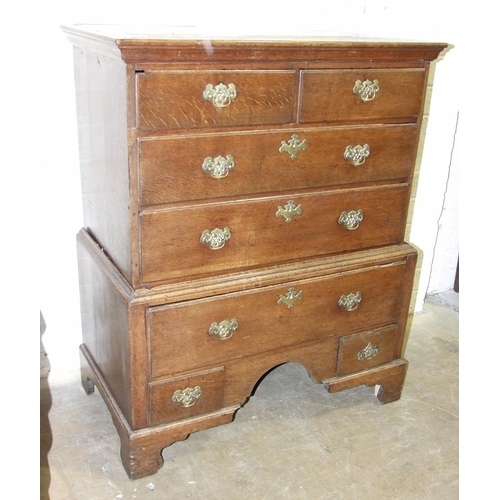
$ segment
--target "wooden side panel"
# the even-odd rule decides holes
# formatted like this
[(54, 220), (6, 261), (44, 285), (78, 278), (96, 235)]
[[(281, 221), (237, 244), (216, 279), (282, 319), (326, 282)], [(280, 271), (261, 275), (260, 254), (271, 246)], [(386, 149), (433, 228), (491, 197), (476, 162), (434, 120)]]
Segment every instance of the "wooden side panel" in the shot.
[(127, 279), (131, 282), (131, 272), (129, 197), (129, 178), (127, 132), (127, 89), (126, 66), (123, 61), (75, 48), (74, 53), (76, 96), (84, 225)]
[(82, 327), (83, 343), (127, 421), (133, 427), (133, 413), (130, 386), (131, 369), (130, 362), (128, 300), (111, 282), (80, 240), (77, 241)]
[(415, 277), (415, 272), (418, 254), (415, 251), (407, 257), (406, 273), (404, 279), (404, 284), (402, 292), (402, 301), (400, 309), (400, 314), (398, 322), (398, 337), (395, 348), (395, 358), (404, 356), (404, 346), (406, 341), (407, 327), (409, 316), (410, 305), (412, 297), (413, 285)]

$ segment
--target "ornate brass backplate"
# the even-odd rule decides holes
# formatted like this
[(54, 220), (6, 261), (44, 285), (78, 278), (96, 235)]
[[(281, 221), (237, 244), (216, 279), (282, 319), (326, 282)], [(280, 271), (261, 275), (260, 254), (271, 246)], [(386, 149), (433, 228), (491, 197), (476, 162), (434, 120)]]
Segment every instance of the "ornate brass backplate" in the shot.
[(288, 291), (285, 296), (281, 295), (277, 303), (280, 304), (284, 304), (286, 305), (288, 309), (292, 309), (294, 305), (294, 303), (298, 300), (302, 300), (303, 298), (303, 292), (299, 290), (298, 294), (293, 287), (291, 287)]
[(226, 340), (232, 337), (239, 325), (237, 320), (238, 319), (234, 318), (230, 320), (224, 320), (219, 323), (213, 322), (210, 326), (208, 333), (211, 336), (217, 337), (220, 340)]
[(231, 231), (229, 227), (225, 227), (224, 229), (215, 228), (215, 229), (211, 231), (207, 229), (203, 231), (200, 237), (200, 242), (209, 246), (210, 249), (214, 250), (218, 250), (224, 247), (225, 243), (231, 238)]
[(291, 159), (294, 160), (296, 157), (299, 151), (305, 151), (307, 148), (306, 138), (299, 142), (298, 136), (295, 134), (293, 134), (288, 142), (282, 141), (279, 150), (280, 153), (286, 152), (290, 154)]
[(363, 210), (359, 209), (360, 210), (343, 211), (340, 216), (338, 222), (340, 225), (344, 225), (348, 230), (354, 230), (358, 228), (360, 223), (364, 219), (364, 214)]
[(365, 163), (366, 159), (370, 153), (370, 149), (368, 144), (362, 145), (364, 146), (358, 145), (354, 146), (348, 145), (344, 153), (344, 159), (350, 162), (354, 166), (359, 166)]
[(302, 205), (295, 206), (294, 200), (289, 200), (283, 209), (280, 205), (276, 213), (276, 217), (283, 216), (287, 223), (291, 222), (293, 216), (302, 214)]
[(341, 296), (338, 302), (339, 306), (344, 308), (348, 311), (352, 311), (356, 309), (359, 305), (362, 299), (362, 295), (360, 291)]
[(196, 386), (192, 388), (188, 387), (183, 390), (176, 390), (172, 397), (172, 401), (178, 404), (183, 407), (189, 407), (194, 405), (201, 396), (202, 391), (200, 386)]
[(216, 108), (223, 108), (229, 106), (236, 97), (237, 96), (237, 92), (234, 84), (231, 83), (226, 86), (224, 83), (221, 82), (215, 86), (211, 84), (207, 84), (205, 89), (203, 93), (203, 98), (208, 101), (211, 101)]
[(220, 155), (214, 158), (210, 157), (206, 157), (203, 163), (202, 167), (203, 171), (209, 174), (216, 179), (221, 179), (227, 176), (230, 171), (234, 169), (235, 165), (234, 159), (231, 155), (227, 155), (225, 158)]
[(378, 80), (376, 79), (372, 82), (368, 79), (364, 81), (357, 80), (353, 88), (353, 94), (358, 95), (364, 103), (373, 100), (380, 89)]
[(378, 346), (373, 346), (370, 341), (367, 346), (359, 352), (358, 353), (357, 357), (359, 361), (368, 360), (375, 358), (379, 353), (380, 351), (380, 347)]

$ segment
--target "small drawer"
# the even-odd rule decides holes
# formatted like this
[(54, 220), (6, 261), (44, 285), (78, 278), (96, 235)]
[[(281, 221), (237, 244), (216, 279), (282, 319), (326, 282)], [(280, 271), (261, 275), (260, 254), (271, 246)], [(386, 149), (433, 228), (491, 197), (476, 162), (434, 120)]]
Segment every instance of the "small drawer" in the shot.
[(194, 128), (257, 125), (290, 123), (293, 119), (297, 93), (297, 76), (295, 71), (243, 71), (147, 72), (137, 74), (137, 89), (138, 129), (148, 131)]
[(397, 338), (397, 326), (394, 325), (367, 332), (359, 333), (341, 337), (339, 350), (338, 375), (345, 375), (388, 362), (393, 360), (395, 347)]
[(421, 109), (426, 80), (425, 69), (382, 70), (374, 69), (372, 70), (308, 70), (303, 72), (302, 79), (302, 95), (299, 119), (300, 123), (340, 121), (348, 123), (363, 121), (391, 120), (402, 121), (416, 121)]
[(144, 212), (141, 217), (142, 243), (142, 268), (143, 284), (168, 280), (235, 271), (257, 266), (288, 262), (293, 260), (399, 243), (403, 242), (409, 188), (408, 184), (395, 184), (387, 186), (329, 191), (210, 204), (184, 208), (174, 208), (153, 212)]
[(155, 425), (171, 422), (217, 410), (223, 406), (224, 384), (224, 368), (220, 367), (212, 370), (190, 374), (186, 376), (150, 384), (149, 388), (150, 406), (150, 420), (149, 425)]
[[(151, 378), (170, 377), (187, 370), (194, 370), (223, 365), (230, 361), (351, 331), (361, 331), (369, 325), (391, 324), (397, 321), (402, 298), (402, 289), (406, 273), (406, 261), (399, 261), (391, 265), (375, 266), (346, 274), (340, 273), (319, 279), (297, 281), (286, 285), (272, 286), (257, 290), (232, 293), (221, 296), (153, 307), (148, 312), (147, 320), (151, 350)], [(355, 307), (345, 308), (344, 299), (354, 293), (361, 297)]]
[[(248, 195), (268, 192), (382, 181), (407, 178), (411, 174), (418, 138), (418, 127), (414, 124), (398, 125), (281, 130), (242, 134), (219, 134), (147, 139), (139, 140), (141, 205), (146, 206), (175, 202)], [(292, 147), (295, 136), (296, 148)]]

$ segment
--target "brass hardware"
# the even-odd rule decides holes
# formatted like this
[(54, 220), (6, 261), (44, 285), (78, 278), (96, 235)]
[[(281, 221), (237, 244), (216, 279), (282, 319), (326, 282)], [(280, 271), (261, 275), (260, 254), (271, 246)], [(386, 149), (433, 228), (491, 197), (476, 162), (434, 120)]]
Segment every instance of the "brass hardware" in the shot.
[(229, 155), (225, 158), (219, 155), (215, 158), (209, 157), (205, 158), (202, 167), (203, 171), (209, 174), (214, 178), (219, 179), (226, 177), (228, 175), (229, 171), (233, 170), (235, 165), (233, 157)]
[(364, 216), (363, 210), (359, 209), (360, 210), (352, 210), (348, 212), (344, 211), (341, 214), (339, 218), (338, 223), (345, 226), (349, 230), (354, 230), (358, 228), (361, 221), (363, 220)]
[(219, 323), (213, 322), (210, 326), (208, 333), (210, 336), (214, 336), (219, 338), (219, 340), (226, 340), (232, 337), (233, 334), (239, 326), (236, 318), (229, 320), (224, 320)]
[(344, 159), (351, 162), (355, 166), (359, 166), (363, 164), (370, 153), (370, 149), (368, 143), (363, 146), (359, 145), (355, 146), (347, 146), (344, 155)]
[(342, 295), (339, 300), (338, 303), (339, 306), (344, 308), (348, 311), (356, 310), (362, 299), (362, 295), (360, 291), (355, 293), (351, 293), (347, 295)]
[(209, 246), (213, 250), (217, 250), (223, 248), (226, 242), (230, 239), (231, 235), (231, 231), (229, 227), (222, 229), (216, 228), (211, 231), (207, 229), (203, 231), (200, 238), (200, 242)]
[(214, 87), (212, 84), (207, 84), (205, 89), (203, 93), (203, 98), (208, 101), (211, 101), (215, 107), (219, 109), (230, 105), (233, 99), (235, 99), (237, 95), (237, 92), (234, 84), (230, 83), (227, 87), (224, 83), (221, 82)]
[(183, 407), (189, 407), (194, 405), (200, 397), (202, 393), (201, 386), (195, 386), (194, 388), (188, 387), (183, 390), (176, 390), (172, 397), (172, 402), (177, 403)]
[(379, 353), (380, 351), (380, 347), (378, 346), (372, 346), (371, 342), (370, 341), (367, 346), (362, 350), (358, 353), (357, 357), (359, 361), (368, 360), (375, 358)]
[(373, 100), (379, 90), (379, 83), (377, 79), (372, 82), (368, 79), (363, 82), (361, 80), (357, 80), (353, 88), (353, 94), (357, 95), (361, 98), (363, 102), (367, 102)]
[(287, 305), (288, 309), (291, 309), (294, 305), (294, 303), (298, 300), (302, 300), (303, 298), (303, 294), (301, 290), (297, 293), (293, 287), (291, 287), (285, 296), (281, 295), (280, 294), (280, 298), (277, 303), (279, 304), (283, 304)]
[(283, 209), (280, 205), (276, 213), (276, 217), (283, 216), (288, 224), (291, 221), (294, 215), (302, 215), (302, 208), (301, 203), (296, 207), (293, 200), (289, 200)]
[(279, 153), (288, 152), (292, 160), (295, 159), (299, 151), (306, 151), (307, 147), (306, 139), (303, 139), (300, 143), (297, 135), (293, 134), (288, 142), (288, 144), (284, 141), (281, 142), (281, 146), (279, 149)]

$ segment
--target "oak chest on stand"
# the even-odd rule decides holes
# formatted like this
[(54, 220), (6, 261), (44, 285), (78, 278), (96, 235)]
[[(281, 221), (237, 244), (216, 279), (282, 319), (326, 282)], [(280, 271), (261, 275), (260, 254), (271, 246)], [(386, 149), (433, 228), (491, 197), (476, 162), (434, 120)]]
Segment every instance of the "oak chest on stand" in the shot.
[(74, 48), (79, 138), (85, 227), (77, 234), (83, 337), (81, 349), (83, 387), (91, 394), (96, 383), (120, 435), (122, 463), (131, 479), (155, 473), (162, 465), (162, 449), (196, 431), (230, 422), (263, 375), (280, 363), (300, 362), (315, 382), (334, 392), (362, 384), (378, 386), (378, 399), (384, 403), (400, 399), (407, 366), (402, 354), (417, 253), (403, 240), (430, 64), (447, 45), (323, 38), (281, 39), (218, 39), (171, 32), (152, 35), (116, 32), (116, 28), (76, 26), (64, 28)]

